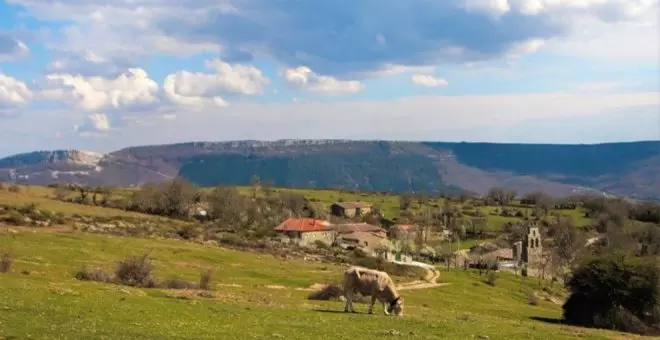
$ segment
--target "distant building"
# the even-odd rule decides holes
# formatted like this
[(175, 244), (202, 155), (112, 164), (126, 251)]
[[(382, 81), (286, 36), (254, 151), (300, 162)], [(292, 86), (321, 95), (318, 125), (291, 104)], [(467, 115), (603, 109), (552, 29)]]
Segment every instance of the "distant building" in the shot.
[(329, 221), (309, 218), (289, 218), (274, 229), (282, 236), (303, 246), (312, 245), (318, 240), (331, 246), (335, 239), (336, 232), (331, 225)]
[(428, 231), (416, 225), (405, 224), (397, 224), (399, 225), (394, 225), (390, 227), (388, 231), (388, 235), (390, 238), (403, 239), (405, 238), (410, 239), (416, 239), (421, 232), (423, 238), (427, 239), (429, 235), (425, 235), (429, 232)]
[(513, 247), (514, 258), (517, 262), (525, 265), (530, 268), (538, 268), (541, 264), (543, 253), (541, 235), (539, 227), (535, 225), (527, 226), (527, 233), (523, 236), (523, 240), (515, 243)]
[(364, 202), (338, 202), (331, 205), (331, 211), (333, 215), (342, 217), (351, 218), (362, 216), (371, 213), (373, 208), (371, 204)]
[(376, 250), (378, 246), (388, 239), (381, 234), (366, 232), (356, 231), (339, 235), (339, 239), (345, 248), (360, 248), (364, 250), (368, 253), (374, 255)]
[(357, 232), (371, 233), (383, 238), (387, 238), (387, 231), (380, 227), (366, 223), (349, 223), (345, 224), (336, 224), (331, 227), (340, 234), (347, 234)]

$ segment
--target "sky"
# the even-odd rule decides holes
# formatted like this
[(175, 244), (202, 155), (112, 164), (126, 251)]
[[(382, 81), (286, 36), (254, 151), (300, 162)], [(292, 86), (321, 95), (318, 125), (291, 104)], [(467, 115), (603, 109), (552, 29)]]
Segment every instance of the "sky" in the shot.
[(193, 141), (314, 139), (473, 141), (534, 143), (593, 143), (660, 139), (660, 0), (159, 0), (0, 0), (0, 157), (33, 150), (78, 149), (106, 152), (129, 146)]

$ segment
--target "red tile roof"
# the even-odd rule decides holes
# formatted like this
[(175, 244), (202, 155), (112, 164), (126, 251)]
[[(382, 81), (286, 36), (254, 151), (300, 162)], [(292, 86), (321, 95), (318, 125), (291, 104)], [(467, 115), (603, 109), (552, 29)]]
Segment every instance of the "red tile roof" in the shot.
[(331, 230), (330, 224), (328, 221), (324, 220), (308, 218), (290, 218), (285, 221), (275, 228), (276, 231), (290, 231), (303, 232), (326, 231)]

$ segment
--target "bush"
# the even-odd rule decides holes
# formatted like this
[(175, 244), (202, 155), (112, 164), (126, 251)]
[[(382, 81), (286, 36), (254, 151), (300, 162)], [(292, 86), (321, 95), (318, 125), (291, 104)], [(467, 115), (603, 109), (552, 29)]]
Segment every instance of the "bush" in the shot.
[(106, 272), (100, 269), (96, 268), (89, 268), (85, 266), (76, 272), (74, 276), (77, 280), (86, 281), (92, 281), (108, 283), (113, 281), (112, 276)]
[(196, 289), (197, 287), (194, 283), (190, 283), (181, 279), (177, 278), (171, 278), (173, 279), (166, 280), (162, 282), (161, 286), (166, 288), (173, 289)]
[(199, 288), (205, 290), (211, 290), (212, 288), (211, 282), (212, 282), (212, 270), (208, 270), (201, 273), (200, 276)]
[(308, 295), (308, 300), (339, 300), (343, 293), (343, 289), (341, 286), (334, 284), (330, 284), (319, 290)]
[[(610, 254), (589, 259), (576, 268), (572, 276), (567, 283), (571, 294), (563, 306), (564, 318), (567, 323), (584, 326), (599, 327), (643, 334), (649, 333), (652, 327), (656, 327), (660, 321), (660, 287), (657, 283), (660, 279), (660, 269), (656, 258), (637, 258), (624, 255)], [(640, 326), (641, 322), (646, 328)]]
[(538, 296), (534, 295), (535, 294), (530, 294), (527, 299), (528, 300), (528, 304), (531, 305), (535, 306), (539, 304), (539, 300)]
[(495, 271), (490, 271), (487, 276), (486, 283), (492, 286), (495, 286), (496, 284), (497, 276)]
[(0, 273), (8, 273), (11, 269), (14, 260), (13, 255), (11, 252), (8, 251), (3, 253), (1, 258), (0, 259)]
[(26, 224), (25, 219), (26, 221), (25, 216), (24, 216), (19, 212), (15, 210), (10, 210), (7, 215), (3, 216), (2, 216), (1, 220), (7, 223), (12, 225), (21, 226)]
[(10, 186), (9, 185), (8, 191), (14, 193), (20, 193), (21, 191), (21, 187), (18, 185), (14, 184)]
[(115, 274), (117, 280), (124, 285), (130, 286), (152, 288), (156, 286), (156, 282), (152, 277), (153, 266), (147, 253), (139, 257), (130, 257), (123, 260), (118, 263)]

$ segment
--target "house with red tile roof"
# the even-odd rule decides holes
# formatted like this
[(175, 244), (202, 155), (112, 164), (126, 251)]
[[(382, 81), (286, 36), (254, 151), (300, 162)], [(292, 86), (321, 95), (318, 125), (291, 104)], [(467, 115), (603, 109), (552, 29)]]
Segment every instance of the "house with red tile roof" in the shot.
[(297, 243), (304, 246), (313, 244), (318, 241), (331, 245), (336, 238), (336, 232), (329, 221), (325, 220), (309, 218), (289, 218), (276, 227), (275, 231), (279, 233), (282, 237), (288, 238), (289, 241)]

